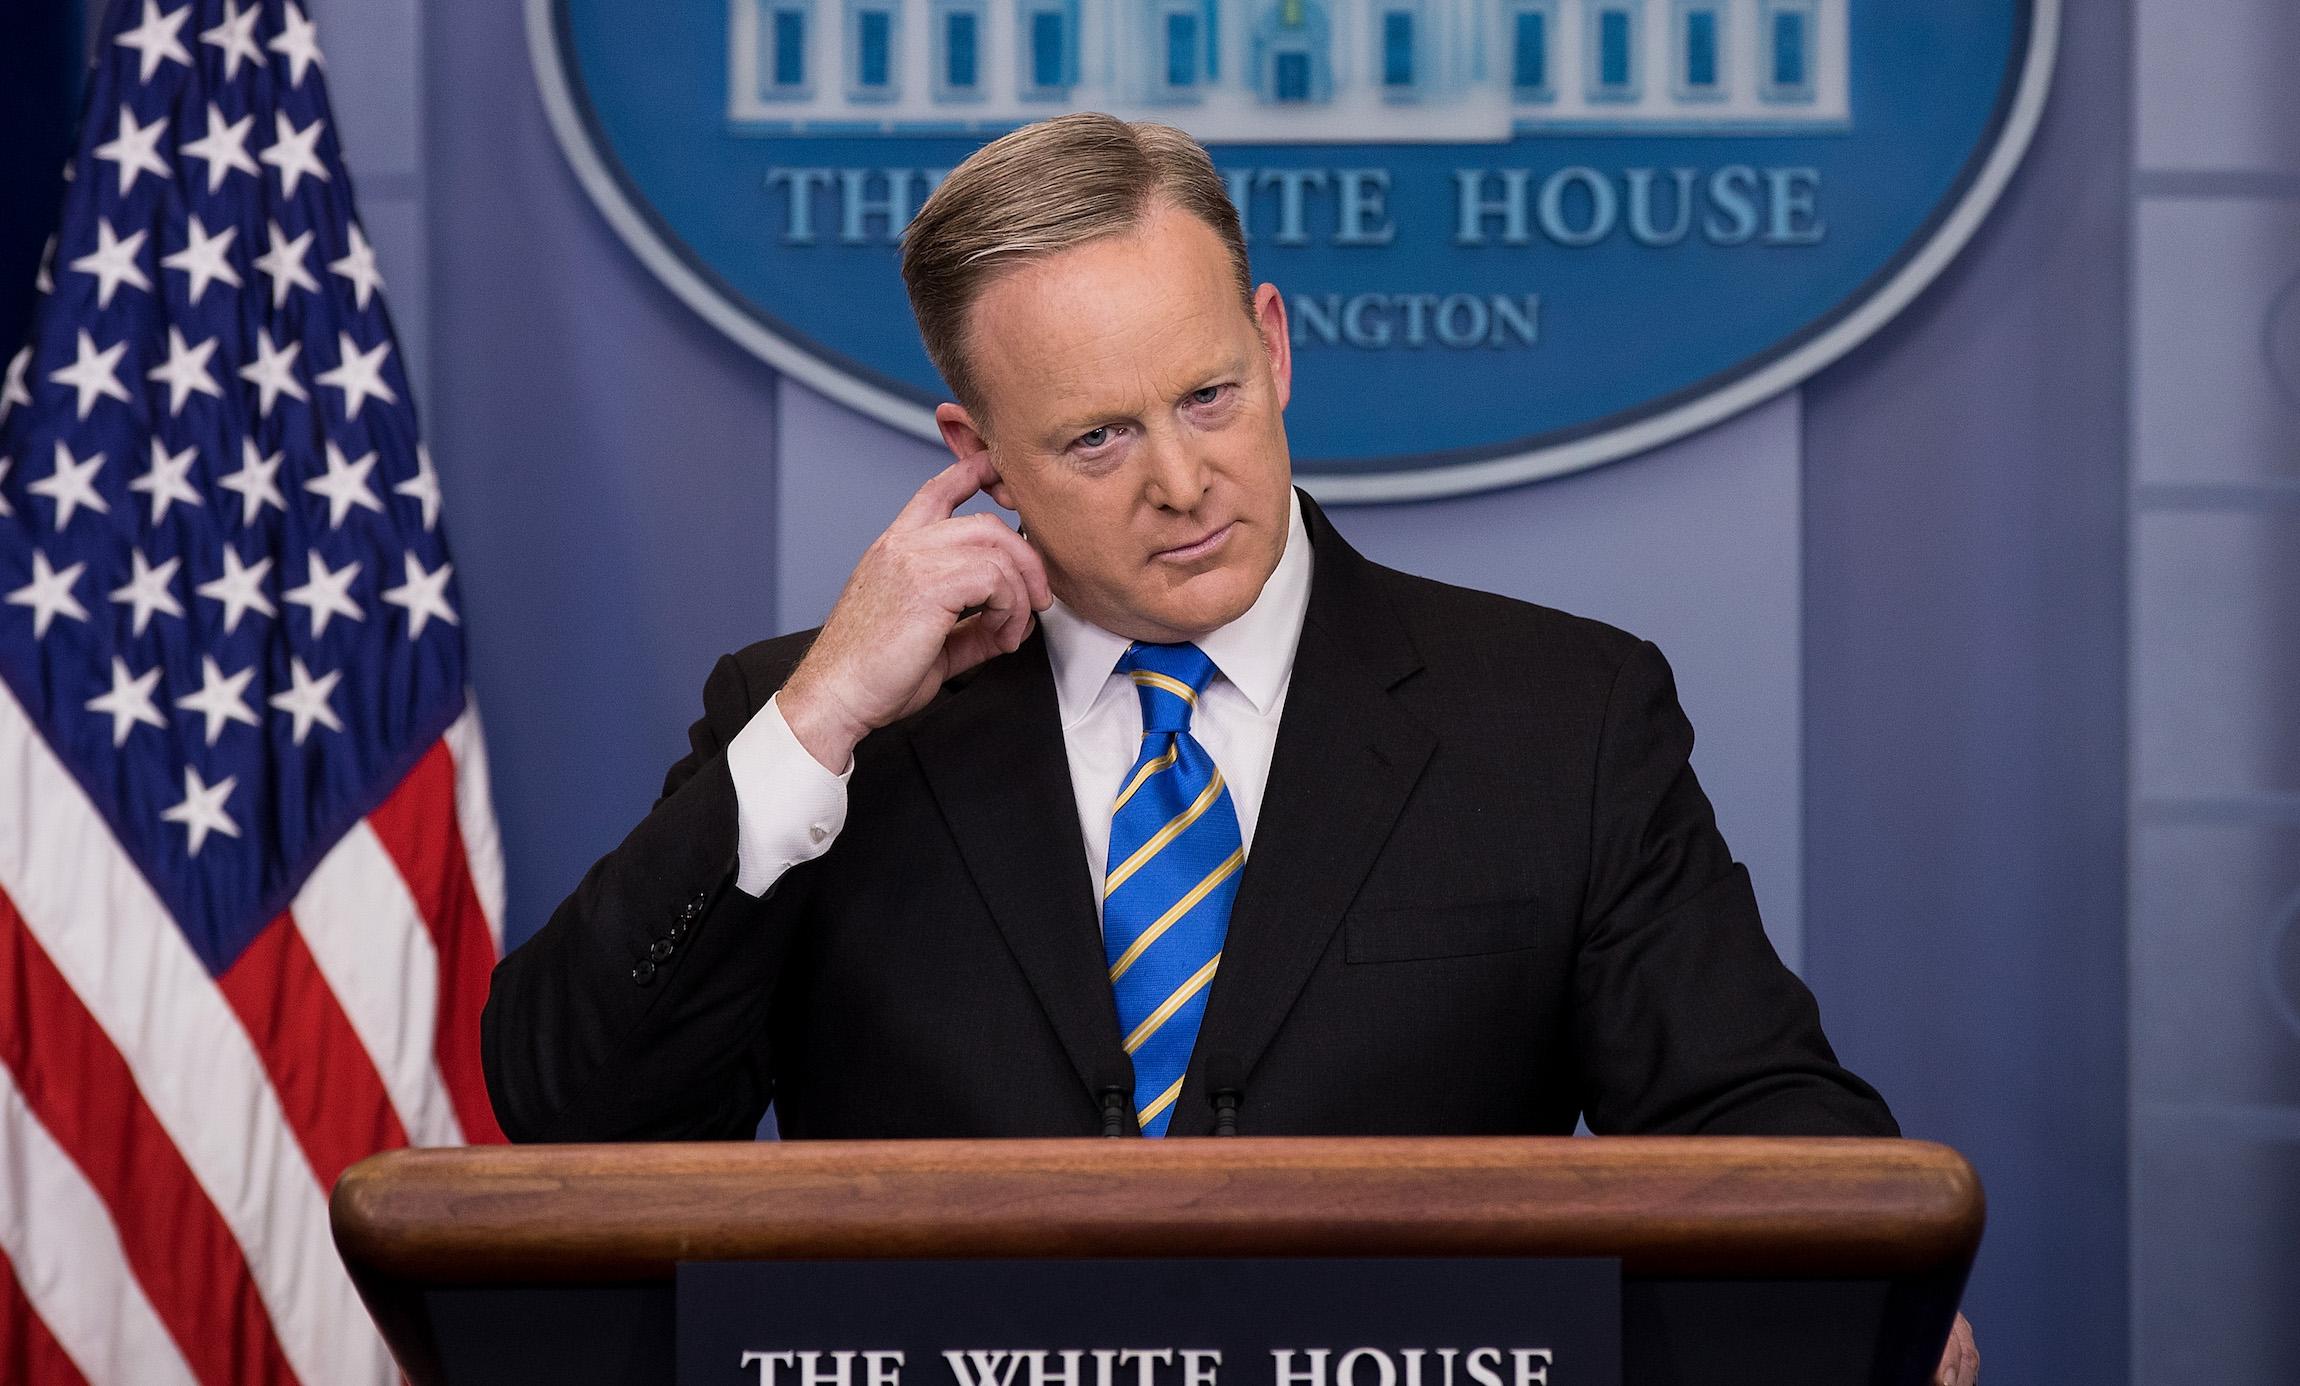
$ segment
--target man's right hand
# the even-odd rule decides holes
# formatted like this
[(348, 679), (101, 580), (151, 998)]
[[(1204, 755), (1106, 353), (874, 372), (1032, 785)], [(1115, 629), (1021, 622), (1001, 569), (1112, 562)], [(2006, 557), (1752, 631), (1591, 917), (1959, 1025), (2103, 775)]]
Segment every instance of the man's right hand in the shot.
[(1035, 614), (1052, 603), (1047, 574), (1038, 553), (1011, 527), (995, 515), (954, 516), (957, 507), (998, 480), (988, 452), (979, 452), (950, 466), (927, 482), (866, 551), (846, 583), (816, 642), (778, 695), (778, 706), (802, 746), (829, 771), (843, 773), (862, 737), (925, 706), (946, 680), (995, 656), (1018, 648), (1031, 632)]

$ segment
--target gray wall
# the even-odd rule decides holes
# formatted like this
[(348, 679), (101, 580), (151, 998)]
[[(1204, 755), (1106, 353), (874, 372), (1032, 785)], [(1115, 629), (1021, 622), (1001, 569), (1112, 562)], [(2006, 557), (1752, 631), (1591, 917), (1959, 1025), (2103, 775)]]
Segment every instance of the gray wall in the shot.
[(2136, 1380), (2300, 1381), (2300, 950), (2300, 85), (2300, 9), (2285, 0), (2143, 0), (2138, 9), (2137, 120), (2132, 186), (2131, 793), (2131, 1159), (2133, 1362)]
[(2059, 80), (2028, 164), (1973, 247), (1908, 313), (1806, 390), (1807, 969), (1844, 1056), (1891, 1096), (1909, 1133), (1954, 1143), (1977, 1164), (1990, 1191), (1990, 1229), (1968, 1298), (1991, 1381), (2020, 1383), (2125, 1381), (2124, 649), (2125, 319), (2129, 37), (2121, 6), (2069, 4)]

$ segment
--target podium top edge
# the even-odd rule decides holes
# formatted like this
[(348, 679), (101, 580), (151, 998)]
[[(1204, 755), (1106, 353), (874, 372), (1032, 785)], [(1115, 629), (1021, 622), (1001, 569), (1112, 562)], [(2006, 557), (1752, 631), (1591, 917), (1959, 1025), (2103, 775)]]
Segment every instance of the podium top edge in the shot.
[(1986, 1211), (1978, 1175), (1948, 1146), (1907, 1140), (1714, 1137), (1390, 1138), (1386, 1137), (1173, 1140), (833, 1141), (481, 1147), (395, 1151), (361, 1162), (338, 1182), (331, 1209), (339, 1249), (362, 1279), (419, 1284), (594, 1283), (669, 1280), (679, 1260), (1028, 1257), (1618, 1255), (1630, 1275), (1813, 1276), (1963, 1275), (1977, 1248)]

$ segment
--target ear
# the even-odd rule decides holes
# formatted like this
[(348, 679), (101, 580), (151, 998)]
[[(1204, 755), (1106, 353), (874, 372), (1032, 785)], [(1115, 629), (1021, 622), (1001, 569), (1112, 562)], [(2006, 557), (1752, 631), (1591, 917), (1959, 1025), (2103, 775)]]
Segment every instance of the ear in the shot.
[(966, 408), (953, 402), (944, 402), (936, 407), (935, 417), (941, 437), (954, 458), (962, 462), (987, 457), (992, 479), (983, 488), (999, 506), (1011, 511), (1017, 509), (1009, 487), (997, 470), (996, 460), (986, 435)]
[(1290, 399), (1291, 371), (1291, 349), (1286, 308), (1275, 284), (1264, 283), (1257, 289), (1253, 302), (1253, 315), (1269, 366), (1280, 411), (1284, 410)]

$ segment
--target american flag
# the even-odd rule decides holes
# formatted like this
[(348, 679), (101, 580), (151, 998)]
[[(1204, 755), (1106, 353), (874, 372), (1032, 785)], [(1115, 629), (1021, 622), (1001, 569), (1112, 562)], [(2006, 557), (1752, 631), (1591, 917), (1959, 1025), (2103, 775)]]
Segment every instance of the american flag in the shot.
[(331, 118), (312, 23), (291, 0), (119, 0), (108, 17), (29, 343), (8, 362), (0, 405), (0, 1381), (357, 1384), (395, 1375), (329, 1240), (325, 1198), (346, 1166), (385, 1147), (500, 1140), (481, 1082), (478, 1015), (500, 939), (501, 867), (477, 725), (468, 696), (458, 590), (440, 526), (440, 497)]

